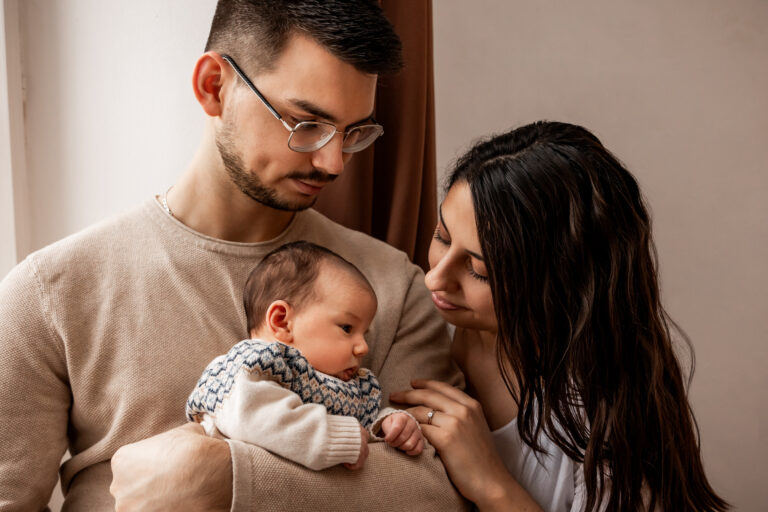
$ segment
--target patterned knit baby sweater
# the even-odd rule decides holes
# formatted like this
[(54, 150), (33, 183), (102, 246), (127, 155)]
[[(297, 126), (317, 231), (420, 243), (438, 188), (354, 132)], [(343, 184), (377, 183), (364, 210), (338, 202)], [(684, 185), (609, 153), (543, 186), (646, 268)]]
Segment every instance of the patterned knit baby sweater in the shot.
[(359, 423), (366, 427), (372, 427), (379, 412), (381, 390), (378, 381), (369, 369), (360, 369), (356, 377), (346, 382), (315, 370), (297, 348), (277, 342), (249, 339), (238, 343), (226, 354), (216, 358), (207, 366), (187, 402), (187, 416), (190, 421), (201, 422), (212, 435), (222, 434), (229, 438), (252, 443), (312, 469), (323, 469), (344, 462), (354, 463), (358, 459), (361, 446)]

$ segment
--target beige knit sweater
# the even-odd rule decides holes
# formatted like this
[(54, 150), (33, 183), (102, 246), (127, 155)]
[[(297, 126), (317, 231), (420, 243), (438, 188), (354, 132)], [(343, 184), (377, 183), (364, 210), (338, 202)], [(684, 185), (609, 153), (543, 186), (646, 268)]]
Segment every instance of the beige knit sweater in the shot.
[[(111, 510), (114, 504), (107, 490), (111, 481), (110, 458), (119, 447), (185, 423), (184, 401), (208, 362), (246, 336), (241, 292), (250, 269), (269, 251), (288, 241), (304, 239), (329, 247), (358, 266), (374, 286), (380, 304), (369, 337), (370, 352), (362, 363), (379, 376), (385, 405), (389, 391), (408, 388), (410, 378), (427, 377), (457, 383), (461, 377), (450, 361), (446, 327), (434, 310), (422, 281), (424, 275), (402, 253), (365, 235), (343, 228), (312, 210), (299, 213), (280, 237), (266, 243), (244, 244), (218, 240), (196, 233), (166, 214), (153, 198), (137, 209), (94, 226), (28, 256), (0, 284), (0, 510), (44, 510), (57, 477), (60, 459), (68, 447), (72, 456), (60, 468), (67, 510)], [(230, 441), (234, 473), (233, 510), (269, 509), (314, 510), (456, 510), (464, 507), (432, 449), (413, 459), (381, 443), (373, 445), (365, 469), (354, 473), (338, 467), (315, 473), (246, 443)]]

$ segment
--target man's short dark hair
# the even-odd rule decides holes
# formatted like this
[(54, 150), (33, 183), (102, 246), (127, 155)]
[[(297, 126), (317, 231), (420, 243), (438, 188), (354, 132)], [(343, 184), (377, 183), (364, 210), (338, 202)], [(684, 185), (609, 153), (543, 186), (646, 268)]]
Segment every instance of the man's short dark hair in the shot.
[(295, 309), (300, 309), (305, 302), (314, 298), (314, 284), (324, 263), (343, 271), (357, 280), (362, 287), (368, 289), (373, 297), (377, 297), (369, 282), (356, 266), (334, 252), (326, 248), (307, 241), (297, 241), (279, 247), (266, 255), (262, 260), (251, 272), (246, 282), (243, 298), (249, 337), (252, 330), (261, 327), (270, 304), (276, 300), (285, 300)]
[(396, 71), (402, 67), (402, 56), (401, 43), (391, 24), (384, 15), (376, 0), (219, 0), (213, 19), (209, 36), (205, 50), (232, 55), (238, 62), (247, 63), (261, 71), (269, 71), (290, 37), (296, 34), (303, 34), (310, 37), (339, 59), (353, 66), (363, 73), (378, 74)]

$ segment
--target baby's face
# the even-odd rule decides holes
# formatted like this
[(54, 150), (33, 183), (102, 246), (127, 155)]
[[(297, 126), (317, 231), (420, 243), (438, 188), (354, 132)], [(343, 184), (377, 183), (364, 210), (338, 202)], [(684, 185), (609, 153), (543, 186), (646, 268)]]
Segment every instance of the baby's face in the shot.
[(363, 356), (368, 353), (368, 346), (364, 338), (377, 309), (377, 300), (367, 287), (345, 271), (328, 266), (324, 266), (314, 284), (314, 297), (307, 299), (305, 304), (296, 312), (293, 323), (293, 346), (298, 349), (315, 369), (346, 381), (356, 376)]

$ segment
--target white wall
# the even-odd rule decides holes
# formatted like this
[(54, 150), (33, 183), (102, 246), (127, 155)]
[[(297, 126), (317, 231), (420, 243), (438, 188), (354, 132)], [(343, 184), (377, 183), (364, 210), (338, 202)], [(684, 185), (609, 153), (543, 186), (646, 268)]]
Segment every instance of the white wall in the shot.
[[(16, 248), (13, 203), (13, 185), (11, 153), (11, 130), (10, 107), (11, 101), (9, 96), (8, 79), (8, 55), (6, 37), (0, 37), (0, 275), (5, 275), (16, 262)], [(0, 7), (0, 28), (5, 26), (5, 9)], [(5, 32), (3, 28), (3, 36), (5, 36)]]
[(742, 511), (765, 511), (768, 494), (764, 479), (768, 472), (768, 442), (766, 438), (768, 373), (768, 199), (768, 1), (689, 0), (637, 2), (602, 0), (547, 2), (495, 0), (434, 0), (434, 32), (438, 167), (443, 170), (474, 138), (540, 119), (560, 120), (588, 126), (637, 176), (650, 204), (661, 264), (663, 296), (671, 314), (692, 337), (698, 364), (690, 395), (700, 425), (705, 465), (714, 487)]
[(21, 255), (26, 254), (29, 248), (29, 221), (26, 184), (26, 168), (23, 117), (23, 97), (21, 55), (21, 34), (19, 28), (19, 6), (17, 0), (1, 0), (0, 5), (0, 276), (5, 275), (15, 264)]
[(29, 0), (22, 2), (21, 17), (27, 94), (26, 113), (27, 157), (31, 212), (31, 244), (34, 250), (165, 190), (186, 167), (202, 133), (203, 116), (191, 90), (191, 75), (195, 60), (202, 52), (215, 5), (214, 0), (142, 0), (127, 2), (88, 0)]

